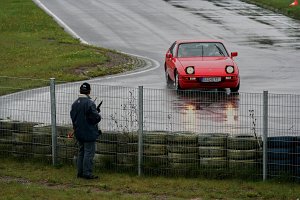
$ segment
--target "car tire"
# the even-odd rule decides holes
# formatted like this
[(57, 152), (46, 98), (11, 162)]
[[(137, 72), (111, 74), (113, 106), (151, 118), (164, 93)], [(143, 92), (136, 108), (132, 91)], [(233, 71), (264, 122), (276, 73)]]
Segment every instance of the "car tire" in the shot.
[(168, 73), (167, 74), (166, 66), (165, 68), (165, 77), (166, 79), (167, 87), (171, 87), (173, 82), (170, 77)]
[(174, 86), (176, 90), (177, 91), (181, 90), (181, 88), (179, 82), (179, 76), (177, 71), (175, 71), (175, 75)]
[(238, 92), (240, 87), (240, 83), (236, 86), (238, 87), (232, 88), (230, 88), (230, 91), (233, 92)]

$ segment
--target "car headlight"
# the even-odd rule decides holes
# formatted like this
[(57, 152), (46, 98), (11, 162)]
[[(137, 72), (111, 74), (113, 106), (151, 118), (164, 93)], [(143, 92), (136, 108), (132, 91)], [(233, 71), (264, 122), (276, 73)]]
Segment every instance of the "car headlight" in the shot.
[(187, 67), (185, 71), (186, 71), (187, 74), (194, 74), (195, 71), (193, 66), (188, 66), (190, 67)]
[(230, 74), (234, 72), (234, 67), (232, 66), (226, 66), (225, 71), (226, 69), (226, 73)]

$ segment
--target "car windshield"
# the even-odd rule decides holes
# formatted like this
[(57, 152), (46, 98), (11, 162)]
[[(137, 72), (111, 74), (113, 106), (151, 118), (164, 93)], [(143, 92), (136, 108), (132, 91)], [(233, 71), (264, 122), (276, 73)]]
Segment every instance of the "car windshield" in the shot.
[(179, 44), (178, 49), (178, 54), (177, 52), (178, 57), (223, 57), (228, 56), (228, 54), (224, 47), (222, 43), (216, 42), (193, 42), (191, 43), (183, 43)]

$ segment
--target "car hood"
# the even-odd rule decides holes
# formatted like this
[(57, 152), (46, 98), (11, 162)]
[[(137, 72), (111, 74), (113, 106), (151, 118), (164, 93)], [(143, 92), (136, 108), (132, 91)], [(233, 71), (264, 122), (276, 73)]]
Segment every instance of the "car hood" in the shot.
[(184, 68), (188, 66), (194, 66), (196, 71), (208, 69), (220, 69), (224, 70), (224, 69), (226, 65), (230, 65), (234, 66), (234, 63), (230, 57), (195, 57), (191, 58), (178, 58), (179, 61)]

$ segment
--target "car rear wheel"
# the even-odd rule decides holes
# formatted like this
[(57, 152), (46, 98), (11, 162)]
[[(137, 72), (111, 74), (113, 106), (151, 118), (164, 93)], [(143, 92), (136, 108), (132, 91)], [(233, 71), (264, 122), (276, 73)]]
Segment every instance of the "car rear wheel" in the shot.
[(240, 87), (240, 82), (237, 87), (233, 88), (230, 88), (231, 92), (238, 92)]
[(170, 87), (172, 84), (173, 83), (169, 76), (168, 72), (167, 71), (165, 67), (165, 74), (167, 86)]
[(177, 91), (181, 90), (181, 88), (179, 82), (179, 76), (176, 70), (175, 75), (175, 77), (174, 86)]

